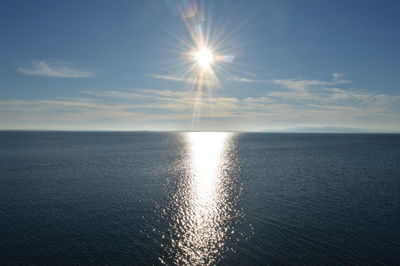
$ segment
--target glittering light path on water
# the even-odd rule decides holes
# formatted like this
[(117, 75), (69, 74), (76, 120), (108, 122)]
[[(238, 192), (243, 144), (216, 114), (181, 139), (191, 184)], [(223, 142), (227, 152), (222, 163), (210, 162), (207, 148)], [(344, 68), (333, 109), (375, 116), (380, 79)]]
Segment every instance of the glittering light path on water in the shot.
[(234, 208), (237, 196), (234, 192), (236, 185), (230, 174), (234, 166), (232, 151), (232, 134), (228, 133), (195, 132), (186, 134), (187, 153), (186, 174), (178, 183), (176, 191), (172, 197), (167, 211), (171, 217), (169, 237), (171, 241), (165, 248), (171, 262), (180, 265), (207, 265), (216, 263), (221, 257), (223, 252), (228, 249), (226, 242), (234, 236), (234, 220), (239, 216), (239, 212)]

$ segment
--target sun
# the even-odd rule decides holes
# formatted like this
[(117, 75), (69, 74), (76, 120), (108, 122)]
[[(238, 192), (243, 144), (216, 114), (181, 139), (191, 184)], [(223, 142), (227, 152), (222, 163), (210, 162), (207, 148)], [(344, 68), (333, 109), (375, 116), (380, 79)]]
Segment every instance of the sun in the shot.
[(201, 69), (206, 70), (210, 68), (214, 61), (214, 56), (210, 49), (203, 47), (194, 53), (194, 59), (201, 68)]

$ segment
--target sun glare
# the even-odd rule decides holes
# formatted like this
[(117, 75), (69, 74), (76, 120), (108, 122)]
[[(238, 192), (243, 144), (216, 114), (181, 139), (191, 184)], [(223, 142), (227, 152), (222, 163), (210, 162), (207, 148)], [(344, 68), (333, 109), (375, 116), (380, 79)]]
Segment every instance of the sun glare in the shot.
[[(190, 86), (195, 98), (193, 105), (192, 128), (198, 131), (200, 122), (201, 112), (215, 111), (213, 106), (210, 110), (205, 110), (214, 105), (214, 104), (209, 105), (206, 101), (210, 103), (213, 101), (212, 96), (214, 88), (221, 87), (219, 77), (223, 75), (229, 74), (227, 70), (234, 69), (235, 66), (227, 67), (227, 64), (233, 63), (235, 56), (232, 50), (235, 46), (232, 39), (233, 33), (236, 29), (228, 33), (222, 24), (213, 25), (213, 20), (206, 11), (208, 4), (202, 3), (208, 1), (186, 0), (167, 1), (176, 14), (180, 16), (184, 25), (187, 29), (187, 33), (182, 36), (177, 35), (172, 31), (167, 30), (179, 43), (177, 53), (179, 56), (175, 66), (171, 64), (171, 68), (177, 67), (180, 71), (175, 75), (180, 77), (176, 79), (184, 82), (185, 86)], [(175, 80), (175, 78), (170, 79)]]
[(195, 52), (194, 57), (198, 65), (203, 69), (209, 69), (212, 64), (214, 60), (214, 57), (211, 51), (207, 48), (202, 48)]

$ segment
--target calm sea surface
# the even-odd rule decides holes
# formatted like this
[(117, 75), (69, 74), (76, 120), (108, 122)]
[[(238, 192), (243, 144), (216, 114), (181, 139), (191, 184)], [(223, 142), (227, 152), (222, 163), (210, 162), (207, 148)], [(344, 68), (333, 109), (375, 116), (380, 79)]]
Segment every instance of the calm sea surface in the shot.
[(0, 265), (154, 265), (163, 264), (194, 265), (311, 265), (400, 264), (400, 135), (353, 134), (158, 133), (44, 132), (0, 132)]

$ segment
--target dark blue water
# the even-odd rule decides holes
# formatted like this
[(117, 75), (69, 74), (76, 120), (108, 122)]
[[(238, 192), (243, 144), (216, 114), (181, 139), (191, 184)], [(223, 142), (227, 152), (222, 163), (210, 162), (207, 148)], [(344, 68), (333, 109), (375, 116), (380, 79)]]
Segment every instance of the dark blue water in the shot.
[(0, 265), (147, 265), (168, 264), (191, 265), (207, 264), (230, 265), (309, 265), (400, 264), (400, 134), (269, 134), (199, 133), (119, 133), (83, 132), (0, 132)]

